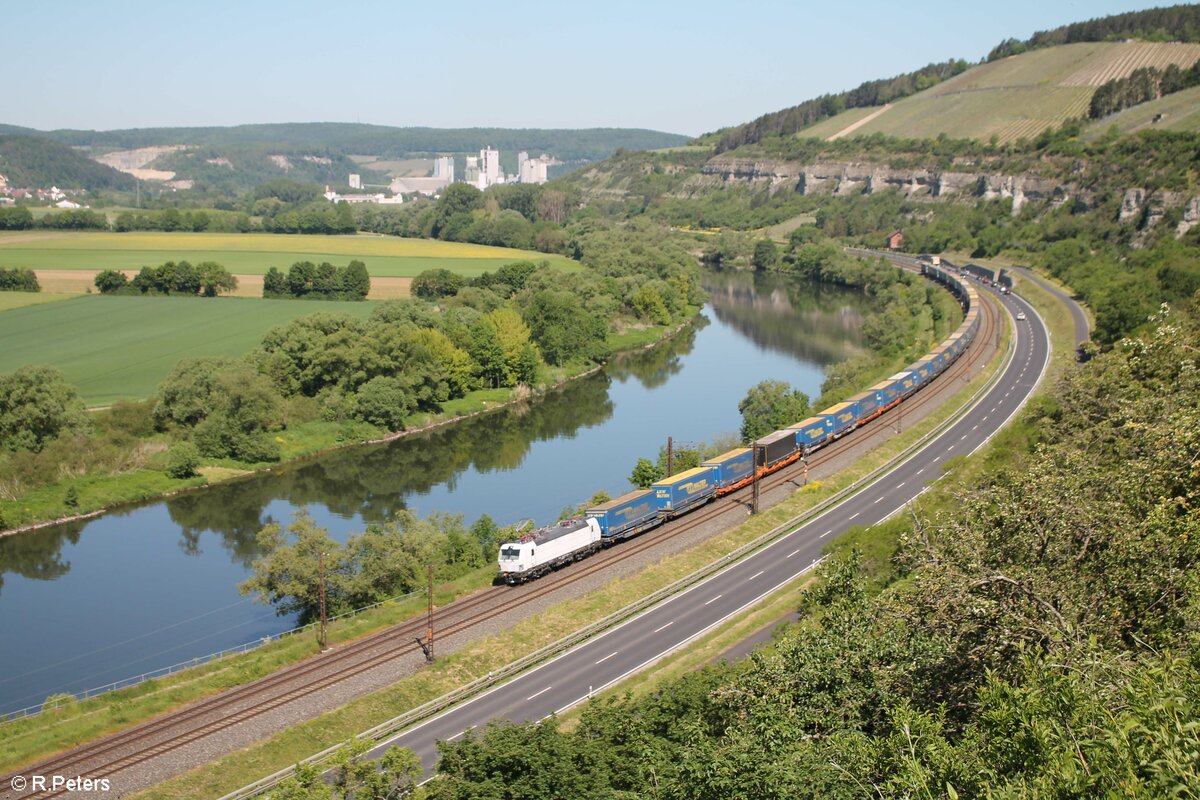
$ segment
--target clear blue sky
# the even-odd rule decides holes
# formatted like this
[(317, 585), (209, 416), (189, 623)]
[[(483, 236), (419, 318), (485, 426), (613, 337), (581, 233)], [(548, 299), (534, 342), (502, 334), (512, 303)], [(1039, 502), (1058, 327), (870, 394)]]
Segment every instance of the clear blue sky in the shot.
[(736, 123), (817, 96), (956, 56), (977, 62), (1000, 40), (1098, 16), (1171, 3), (1095, 0), (927, 0), (922, 3), (746, 0), (671, 2), (544, 2), (537, 0), (419, 3), (396, 0), (330, 2), (79, 0), (4, 2), (0, 34), (5, 56), (0, 122), (42, 129), (69, 128), (101, 129), (280, 122), (357, 121), (397, 126), (474, 127), (642, 127), (694, 135)]

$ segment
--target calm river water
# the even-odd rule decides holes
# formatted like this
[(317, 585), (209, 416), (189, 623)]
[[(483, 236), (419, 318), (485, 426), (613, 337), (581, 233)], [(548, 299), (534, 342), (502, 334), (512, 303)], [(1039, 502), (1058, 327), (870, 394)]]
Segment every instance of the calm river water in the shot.
[(469, 524), (486, 512), (503, 525), (530, 517), (540, 524), (553, 521), (564, 506), (582, 502), (602, 488), (614, 496), (630, 489), (627, 478), (639, 455), (653, 459), (669, 434), (679, 442), (698, 442), (738, 430), (737, 404), (750, 386), (765, 378), (781, 379), (815, 397), (825, 367), (859, 351), (866, 301), (856, 293), (740, 274), (707, 276), (711, 298), (700, 323), (656, 349), (625, 358), (522, 411), (505, 410), (388, 444), (347, 449), (274, 474), (109, 514), (89, 521), (0, 539), (0, 713), (38, 704), (52, 693), (82, 691), (291, 629), (295, 621), (239, 595), (236, 588), (258, 555), (254, 533), (268, 521), (286, 522), (302, 506), (339, 540), (398, 509), (461, 513)]

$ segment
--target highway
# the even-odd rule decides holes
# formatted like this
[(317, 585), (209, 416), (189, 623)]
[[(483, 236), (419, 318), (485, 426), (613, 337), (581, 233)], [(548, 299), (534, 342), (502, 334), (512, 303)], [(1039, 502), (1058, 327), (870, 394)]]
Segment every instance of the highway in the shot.
[(1000, 378), (972, 409), (928, 445), (851, 498), (802, 525), (746, 559), (570, 651), (542, 665), (385, 741), (370, 753), (377, 758), (390, 746), (401, 745), (417, 753), (428, 773), (437, 765), (437, 740), (454, 740), (492, 720), (537, 720), (569, 708), (682, 647), (815, 566), (826, 544), (853, 526), (872, 525), (896, 513), (940, 476), (944, 461), (976, 451), (1015, 414), (1034, 391), (1050, 360), (1049, 331), (1033, 307), (1020, 297), (992, 295), (1014, 317), (1019, 310), (1025, 313), (1026, 321), (1015, 321), (1015, 353)]

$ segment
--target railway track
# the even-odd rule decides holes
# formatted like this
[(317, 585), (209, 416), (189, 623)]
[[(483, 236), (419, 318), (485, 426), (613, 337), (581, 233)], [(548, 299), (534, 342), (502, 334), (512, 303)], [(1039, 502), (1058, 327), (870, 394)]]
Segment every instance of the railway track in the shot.
[[(0, 779), (0, 797), (31, 796), (11, 793), (11, 778), (17, 774), (82, 775), (94, 778), (108, 777), (245, 722), (345, 680), (370, 671), (417, 650), (414, 639), (426, 630), (425, 618), (415, 618), (295, 664), (249, 684), (229, 690), (163, 716), (74, 749)], [(434, 611), (433, 626), (439, 638), (449, 637), (560, 590), (570, 584), (609, 569), (740, 508), (749, 510), (752, 487), (748, 486), (711, 502), (705, 507), (535, 581), (520, 587), (492, 586)], [(981, 325), (973, 346), (930, 385), (900, 405), (821, 450), (807, 460), (809, 471), (823, 468), (851, 450), (884, 438), (902, 414), (907, 417), (953, 393), (960, 378), (966, 381), (984, 360), (1000, 323), (996, 309), (986, 300)], [(759, 492), (767, 492), (803, 478), (804, 464), (797, 462), (759, 481)], [(37, 792), (39, 798), (57, 797), (67, 792)]]

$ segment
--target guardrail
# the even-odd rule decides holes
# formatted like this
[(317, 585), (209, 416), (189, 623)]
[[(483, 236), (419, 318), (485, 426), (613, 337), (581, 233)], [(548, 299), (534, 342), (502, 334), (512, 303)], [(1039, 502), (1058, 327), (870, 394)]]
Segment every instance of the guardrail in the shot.
[[(500, 670), (490, 673), (357, 735), (358, 740), (381, 742), (390, 736), (520, 674), (598, 634), (628, 620), (673, 595), (696, 584), (756, 551), (856, 494), (908, 460), (972, 409), (997, 382), (1012, 360), (1015, 349), (1015, 337), (1011, 337), (1001, 365), (987, 381), (948, 417), (892, 459), (810, 509), (788, 520), (713, 562), (573, 633), (520, 658)], [(295, 773), (293, 765), (223, 796), (218, 800), (242, 800), (258, 797)], [(320, 767), (330, 761), (345, 745), (340, 743), (302, 760), (300, 764)]]
[[(23, 719), (37, 716), (46, 711), (56, 710), (64, 704), (90, 699), (114, 691), (137, 685), (145, 681), (171, 675), (198, 666), (251, 651), (275, 641), (314, 629), (320, 622), (313, 622), (276, 634), (271, 634), (244, 644), (116, 681), (75, 694), (51, 695), (60, 699), (0, 714), (0, 726)], [(414, 596), (421, 592), (410, 592), (328, 618), (328, 622), (351, 618), (367, 611)]]

